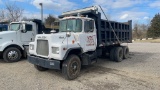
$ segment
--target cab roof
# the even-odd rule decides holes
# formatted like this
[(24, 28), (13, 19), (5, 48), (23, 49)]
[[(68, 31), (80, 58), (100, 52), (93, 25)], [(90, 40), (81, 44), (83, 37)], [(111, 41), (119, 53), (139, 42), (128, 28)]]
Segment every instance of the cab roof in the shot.
[(59, 20), (71, 19), (90, 19), (91, 21), (92, 18), (80, 16), (69, 16), (65, 17)]

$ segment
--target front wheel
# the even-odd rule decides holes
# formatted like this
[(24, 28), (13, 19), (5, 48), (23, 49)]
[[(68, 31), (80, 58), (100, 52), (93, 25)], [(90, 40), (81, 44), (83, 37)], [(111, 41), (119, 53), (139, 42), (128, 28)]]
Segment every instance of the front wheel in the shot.
[(4, 51), (3, 56), (4, 61), (9, 62), (15, 62), (19, 61), (22, 55), (20, 50), (14, 47), (10, 47), (8, 48)]
[(62, 73), (65, 78), (65, 79), (70, 80), (72, 80), (78, 77), (80, 73), (81, 67), (81, 62), (78, 56), (76, 55), (72, 55), (68, 56), (68, 58), (63, 62), (62, 69)]

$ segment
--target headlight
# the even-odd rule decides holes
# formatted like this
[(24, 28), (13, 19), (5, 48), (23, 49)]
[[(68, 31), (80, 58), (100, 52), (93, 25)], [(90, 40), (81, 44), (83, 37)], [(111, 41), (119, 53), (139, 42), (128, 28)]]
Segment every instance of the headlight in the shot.
[(34, 50), (34, 45), (32, 44), (29, 45), (30, 50)]
[(52, 53), (55, 54), (59, 54), (59, 47), (52, 47)]

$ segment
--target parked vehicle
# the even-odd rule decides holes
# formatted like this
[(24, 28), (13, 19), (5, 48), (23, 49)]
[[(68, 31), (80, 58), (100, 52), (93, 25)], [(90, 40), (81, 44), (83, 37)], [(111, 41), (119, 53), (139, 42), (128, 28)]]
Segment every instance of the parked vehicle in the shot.
[[(45, 29), (41, 22), (41, 20), (35, 19), (27, 21), (11, 22), (9, 25), (8, 31), (6, 31), (0, 32), (0, 53), (2, 58), (3, 56), (4, 61), (9, 62), (14, 62), (19, 61), (22, 56), (26, 57), (27, 55), (28, 50), (29, 42), (34, 41), (35, 35), (37, 34), (41, 34), (42, 32), (42, 27), (44, 29)], [(46, 32), (46, 30), (43, 31), (44, 32)]]
[(98, 10), (96, 6), (95, 6), (90, 7), (66, 12), (59, 16), (60, 20), (59, 21), (59, 31), (58, 33), (48, 34), (40, 34), (36, 35), (35, 41), (29, 43), (29, 50), (28, 61), (33, 64), (34, 64), (35, 68), (40, 71), (44, 71), (48, 69), (55, 69), (62, 70), (62, 73), (66, 79), (71, 80), (77, 78), (80, 73), (81, 67), (83, 65), (90, 65), (97, 61), (99, 57), (108, 53), (110, 54), (110, 59), (119, 62), (128, 57), (129, 52), (129, 48), (126, 46), (121, 46), (121, 43), (131, 43), (132, 41), (132, 21), (129, 21), (124, 23), (112, 21), (105, 20), (101, 19), (101, 14)]
[(0, 24), (0, 32), (3, 31), (7, 31), (8, 29), (8, 25), (6, 24)]
[(58, 20), (54, 22), (54, 24), (53, 28), (57, 31), (59, 31), (59, 21)]

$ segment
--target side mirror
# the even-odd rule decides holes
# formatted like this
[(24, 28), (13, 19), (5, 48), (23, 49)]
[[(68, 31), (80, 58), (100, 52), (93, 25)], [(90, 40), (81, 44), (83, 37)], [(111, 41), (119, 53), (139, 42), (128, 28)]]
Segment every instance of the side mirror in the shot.
[(26, 33), (27, 32), (24, 27), (25, 26), (21, 25), (21, 31), (22, 33)]
[(66, 37), (70, 37), (71, 36), (71, 32), (67, 32), (66, 35)]
[(93, 32), (94, 30), (95, 29), (91, 29), (90, 31), (89, 29), (89, 32)]
[(57, 33), (57, 31), (53, 29), (53, 30), (50, 31), (50, 33)]
[(22, 33), (26, 33), (27, 31), (24, 29), (21, 30)]

